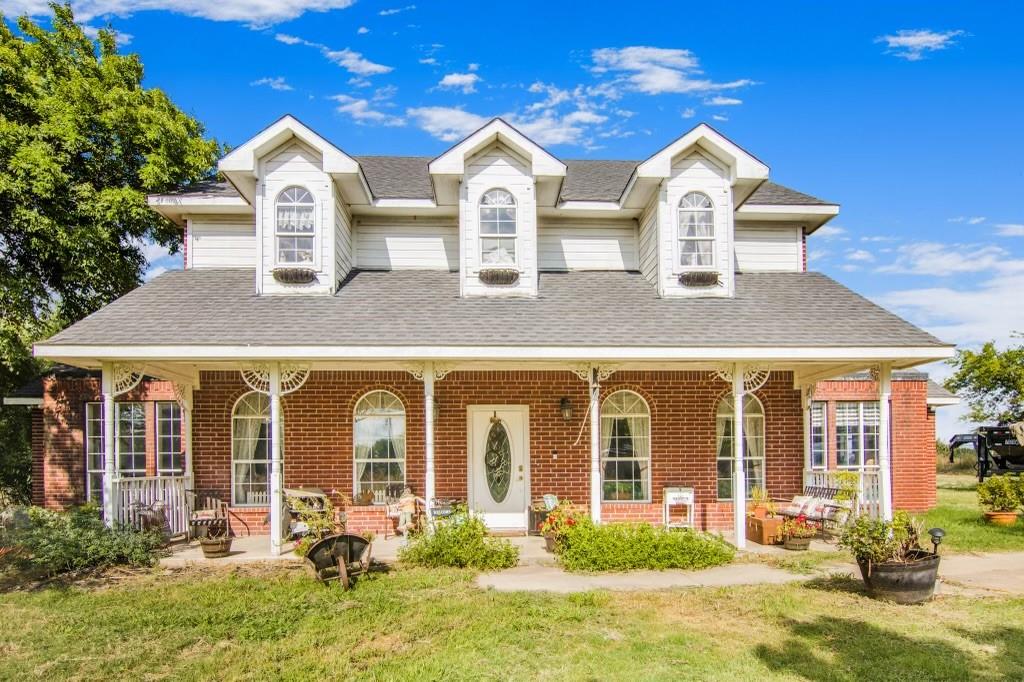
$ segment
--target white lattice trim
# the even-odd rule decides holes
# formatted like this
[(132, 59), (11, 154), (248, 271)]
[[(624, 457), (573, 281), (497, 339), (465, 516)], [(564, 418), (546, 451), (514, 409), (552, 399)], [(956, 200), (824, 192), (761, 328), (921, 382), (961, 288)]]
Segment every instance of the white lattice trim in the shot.
[[(755, 367), (749, 367), (744, 370), (744, 392), (748, 393), (756, 391), (764, 386), (770, 376), (770, 369), (766, 367)], [(716, 370), (717, 377), (723, 381), (731, 384), (733, 380), (733, 372), (731, 366), (724, 366)]]
[(569, 370), (583, 381), (589, 381), (593, 369), (597, 369), (597, 376), (599, 381), (604, 381), (611, 377), (617, 370), (617, 365), (600, 365), (585, 363), (570, 365)]
[(416, 380), (423, 380), (425, 372), (425, 365), (422, 363), (411, 363), (405, 366), (406, 371), (410, 373)]
[(270, 380), (270, 371), (269, 366), (262, 364), (254, 364), (239, 370), (243, 380), (253, 391), (269, 394)]
[(281, 394), (283, 395), (291, 393), (301, 388), (306, 382), (310, 374), (310, 369), (308, 365), (291, 364), (281, 365), (280, 376)]
[(114, 396), (118, 396), (131, 390), (138, 386), (143, 376), (141, 368), (133, 364), (115, 363), (112, 368), (113, 376), (112, 387)]
[(174, 382), (173, 387), (175, 398), (179, 405), (183, 410), (190, 411), (192, 407), (192, 394), (193, 388), (191, 384), (185, 384)]

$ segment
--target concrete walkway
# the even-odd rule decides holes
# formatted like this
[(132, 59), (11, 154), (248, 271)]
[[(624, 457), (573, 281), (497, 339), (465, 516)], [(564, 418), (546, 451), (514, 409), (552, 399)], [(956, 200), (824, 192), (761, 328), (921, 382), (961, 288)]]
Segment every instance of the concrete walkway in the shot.
[(989, 594), (1024, 595), (1024, 552), (1011, 552), (1009, 553), (985, 553), (950, 555), (943, 555), (939, 569), (939, 575), (943, 585), (942, 593), (953, 594), (982, 595)]

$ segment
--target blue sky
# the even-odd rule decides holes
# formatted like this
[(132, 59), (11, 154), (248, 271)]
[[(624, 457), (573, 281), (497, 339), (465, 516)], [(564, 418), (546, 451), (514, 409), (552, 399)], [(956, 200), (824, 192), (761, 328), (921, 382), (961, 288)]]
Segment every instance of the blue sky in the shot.
[[(1024, 326), (1024, 220), (1023, 45), (1024, 7), (1011, 2), (586, 3), (518, 2), (484, 7), (484, 3), (304, 0), (88, 0), (72, 3), (85, 26), (113, 26), (145, 64), (147, 85), (163, 88), (221, 141), (237, 145), (285, 112), (294, 114), (351, 154), (437, 154), (489, 116), (503, 115), (561, 158), (643, 159), (700, 121), (708, 122), (770, 165), (773, 180), (843, 205), (839, 218), (810, 239), (811, 265), (951, 342), (971, 347), (991, 338), (1004, 345)], [(47, 13), (41, 0), (0, 0), (4, 15)], [(940, 436), (965, 428), (954, 408), (940, 411)], [(180, 260), (152, 248), (153, 270), (180, 266)]]

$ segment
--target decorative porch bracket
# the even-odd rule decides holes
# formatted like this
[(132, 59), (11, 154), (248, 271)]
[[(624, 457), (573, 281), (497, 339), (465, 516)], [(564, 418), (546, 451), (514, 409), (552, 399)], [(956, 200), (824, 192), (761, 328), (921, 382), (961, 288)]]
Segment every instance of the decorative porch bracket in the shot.
[[(306, 382), (310, 374), (310, 365), (298, 364), (279, 364), (280, 372), (280, 395), (287, 395), (300, 389)], [(254, 364), (243, 368), (240, 372), (244, 382), (253, 390), (266, 395), (270, 394), (271, 376), (273, 366), (265, 364)]]
[[(743, 385), (745, 393), (755, 392), (764, 386), (770, 376), (770, 368), (763, 366), (750, 366), (742, 369)], [(726, 365), (719, 367), (716, 371), (716, 376), (723, 381), (733, 385), (734, 381), (734, 370), (732, 365)]]

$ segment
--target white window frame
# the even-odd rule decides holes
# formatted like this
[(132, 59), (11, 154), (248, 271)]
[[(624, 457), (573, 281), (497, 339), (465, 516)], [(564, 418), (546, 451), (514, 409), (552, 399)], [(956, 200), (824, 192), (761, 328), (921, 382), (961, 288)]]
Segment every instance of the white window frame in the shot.
[[(269, 506), (270, 502), (271, 432), (271, 425), (270, 402), (269, 397), (256, 391), (250, 391), (239, 397), (232, 408), (230, 425), (231, 433), (230, 468), (231, 466), (230, 497), (232, 506), (241, 508), (252, 507), (260, 508)], [(264, 436), (260, 437), (258, 430), (254, 440), (265, 442), (266, 458), (235, 458), (235, 451), (236, 431), (235, 422), (239, 419), (258, 420), (262, 419), (265, 427)], [(239, 501), (236, 497), (237, 486), (236, 471), (238, 465), (244, 465), (250, 467), (259, 464), (265, 465), (267, 469), (266, 494), (266, 501)], [(266, 401), (266, 415), (238, 415), (239, 406), (250, 396), (255, 396)], [(252, 483), (246, 483), (250, 490), (255, 490)]]
[[(145, 477), (147, 473), (146, 464), (146, 433), (147, 429), (146, 408), (147, 403), (140, 401), (115, 402), (115, 458), (118, 468), (118, 474), (123, 477)], [(128, 468), (123, 466), (122, 457), (122, 413), (130, 409), (134, 410), (136, 406), (141, 410), (142, 420), (141, 433), (133, 426), (130, 436), (134, 445), (138, 445), (138, 440), (141, 436), (142, 448), (140, 453), (134, 446), (129, 456), (131, 457), (135, 466)], [(142, 468), (138, 468), (138, 459), (141, 455)]]
[[(320, 221), (318, 219), (317, 202), (315, 193), (307, 187), (299, 184), (291, 184), (281, 190), (275, 197), (273, 207), (274, 259), (275, 266), (282, 267), (308, 267), (319, 268)], [(281, 206), (290, 207), (310, 206), (313, 225), (313, 232), (282, 231), (279, 216), (279, 210)], [(280, 238), (311, 238), (313, 243), (310, 261), (283, 261), (280, 257)], [(311, 204), (281, 201), (283, 196), (286, 192), (296, 189), (301, 190), (307, 193), (312, 201)]]
[[(397, 464), (401, 467), (402, 476), (401, 481), (391, 479), (390, 474), (386, 478), (385, 487), (398, 486), (406, 487), (408, 478), (407, 455), (407, 411), (403, 402), (397, 395), (390, 391), (382, 389), (374, 389), (362, 394), (353, 409), (352, 452), (353, 494), (357, 496), (361, 493), (359, 475), (359, 465), (364, 464), (371, 467), (371, 491), (375, 482), (372, 476), (372, 464), (388, 463), (388, 465)], [(389, 457), (383, 458), (359, 457), (358, 429), (360, 420), (379, 420), (387, 420), (389, 451)], [(397, 410), (375, 414), (369, 413), (360, 415), (360, 410), (365, 408), (371, 399), (378, 394), (384, 394), (401, 407), (400, 415)], [(386, 502), (384, 491), (375, 491), (374, 504), (382, 504)], [(394, 431), (394, 420), (401, 418), (401, 433), (398, 437)], [(396, 447), (395, 441), (399, 436), (401, 440), (401, 448)], [(371, 406), (370, 409), (382, 409)], [(400, 448), (401, 454), (397, 454)]]
[[(694, 270), (716, 270), (718, 261), (716, 243), (717, 228), (716, 223), (717, 212), (714, 202), (706, 192), (695, 190), (691, 190), (684, 193), (677, 204), (676, 217), (676, 230), (675, 237), (676, 251), (675, 266), (679, 272)], [(711, 235), (706, 237), (683, 237), (683, 214), (709, 212), (711, 216), (710, 223)], [(683, 264), (683, 244), (688, 242), (711, 243), (711, 264)], [(711, 206), (707, 208), (684, 207), (683, 202), (693, 195), (704, 197)]]
[[(520, 259), (519, 222), (518, 202), (514, 194), (509, 190), (503, 187), (492, 187), (481, 194), (477, 205), (478, 245), (479, 262), (481, 268), (519, 267)], [(492, 207), (484, 205), (484, 199), (493, 192), (502, 192), (508, 195), (512, 201), (511, 207), (514, 212), (514, 224), (515, 230), (512, 235), (501, 234), (497, 232), (484, 232), (483, 209)], [(513, 240), (514, 255), (511, 263), (485, 263), (483, 243), (485, 239)], [(492, 205), (495, 210), (502, 208), (498, 205)], [(496, 224), (502, 221), (488, 221)]]
[[(155, 462), (157, 476), (184, 476), (185, 464), (185, 456), (182, 435), (182, 415), (181, 408), (177, 401), (155, 401), (155, 427), (156, 433), (155, 444), (156, 464)], [(177, 459), (181, 466), (174, 468), (162, 468), (162, 461), (165, 456), (169, 456), (172, 460)], [(169, 438), (171, 443), (171, 449), (165, 452), (162, 447), (165, 436)], [(172, 414), (169, 418), (162, 416), (162, 408), (171, 406)]]
[[(809, 424), (810, 429), (809, 438), (809, 465), (811, 470), (823, 471), (828, 469), (829, 440), (828, 419), (828, 403), (824, 401), (812, 401), (810, 405)], [(821, 446), (816, 450), (816, 431), (821, 435), (817, 442)], [(815, 463), (816, 454), (820, 455), (820, 464)]]
[[(743, 440), (745, 479), (748, 494), (747, 499), (751, 499), (749, 494), (756, 486), (766, 490), (766, 413), (762, 402), (754, 393), (745, 394)], [(728, 414), (723, 412), (723, 407), (732, 408), (735, 402), (731, 391), (720, 398), (716, 406), (715, 414), (716, 436), (716, 482), (715, 491), (717, 501), (730, 501), (734, 499), (732, 494), (726, 497), (720, 496), (719, 485), (721, 481), (728, 480), (731, 489), (733, 482), (733, 465), (735, 457), (732, 441), (735, 435), (735, 413), (731, 409)], [(749, 433), (752, 420), (759, 425), (760, 434), (754, 437), (760, 439), (761, 454), (756, 457), (749, 453)], [(719, 428), (719, 420), (733, 421), (732, 429), (727, 437), (724, 427)], [(720, 475), (719, 466), (722, 462), (729, 462), (729, 474), (727, 479)], [(752, 465), (759, 460), (761, 477), (751, 476)], [(729, 439), (729, 446), (723, 456), (723, 442)], [(757, 405), (757, 411), (751, 410), (751, 405)]]
[[(836, 401), (836, 446), (837, 468), (842, 470), (861, 471), (877, 469), (880, 446), (880, 407), (878, 401)], [(853, 452), (857, 460), (853, 463), (841, 463), (840, 459), (845, 452)], [(845, 417), (850, 406), (856, 406), (856, 421), (847, 421)], [(865, 444), (869, 436), (874, 438), (874, 448), (868, 449)], [(867, 463), (869, 453), (873, 453), (873, 463)], [(849, 427), (855, 427), (853, 432), (848, 431)], [(841, 434), (845, 437), (845, 443)]]
[[(652, 500), (651, 411), (647, 401), (635, 391), (622, 389), (611, 393), (601, 402), (601, 455), (600, 459), (601, 473), (601, 503), (622, 503), (626, 504), (641, 503), (650, 503)], [(640, 434), (631, 431), (630, 438), (635, 441), (639, 439), (646, 441), (646, 456), (609, 456), (610, 449), (609, 444), (605, 442), (606, 420), (613, 422), (624, 418), (630, 420), (631, 425), (636, 420), (641, 420), (645, 427), (644, 432)], [(626, 500), (606, 497), (605, 485), (606, 481), (606, 463), (627, 462), (639, 466), (640, 478), (617, 478), (610, 480), (615, 483), (625, 483), (631, 481), (639, 481), (645, 492), (645, 497)], [(611, 400), (624, 395), (635, 397), (643, 407), (643, 411), (610, 413), (607, 408)], [(634, 445), (633, 452), (638, 449)]]
[[(88, 402), (85, 406), (84, 452), (85, 456), (85, 481), (86, 501), (91, 501), (98, 504), (102, 504), (102, 480), (105, 472), (104, 465), (104, 459), (105, 451), (104, 446), (103, 407), (101, 402)], [(93, 483), (93, 476), (98, 476), (95, 487)], [(96, 445), (98, 449), (93, 450), (91, 445)]]

